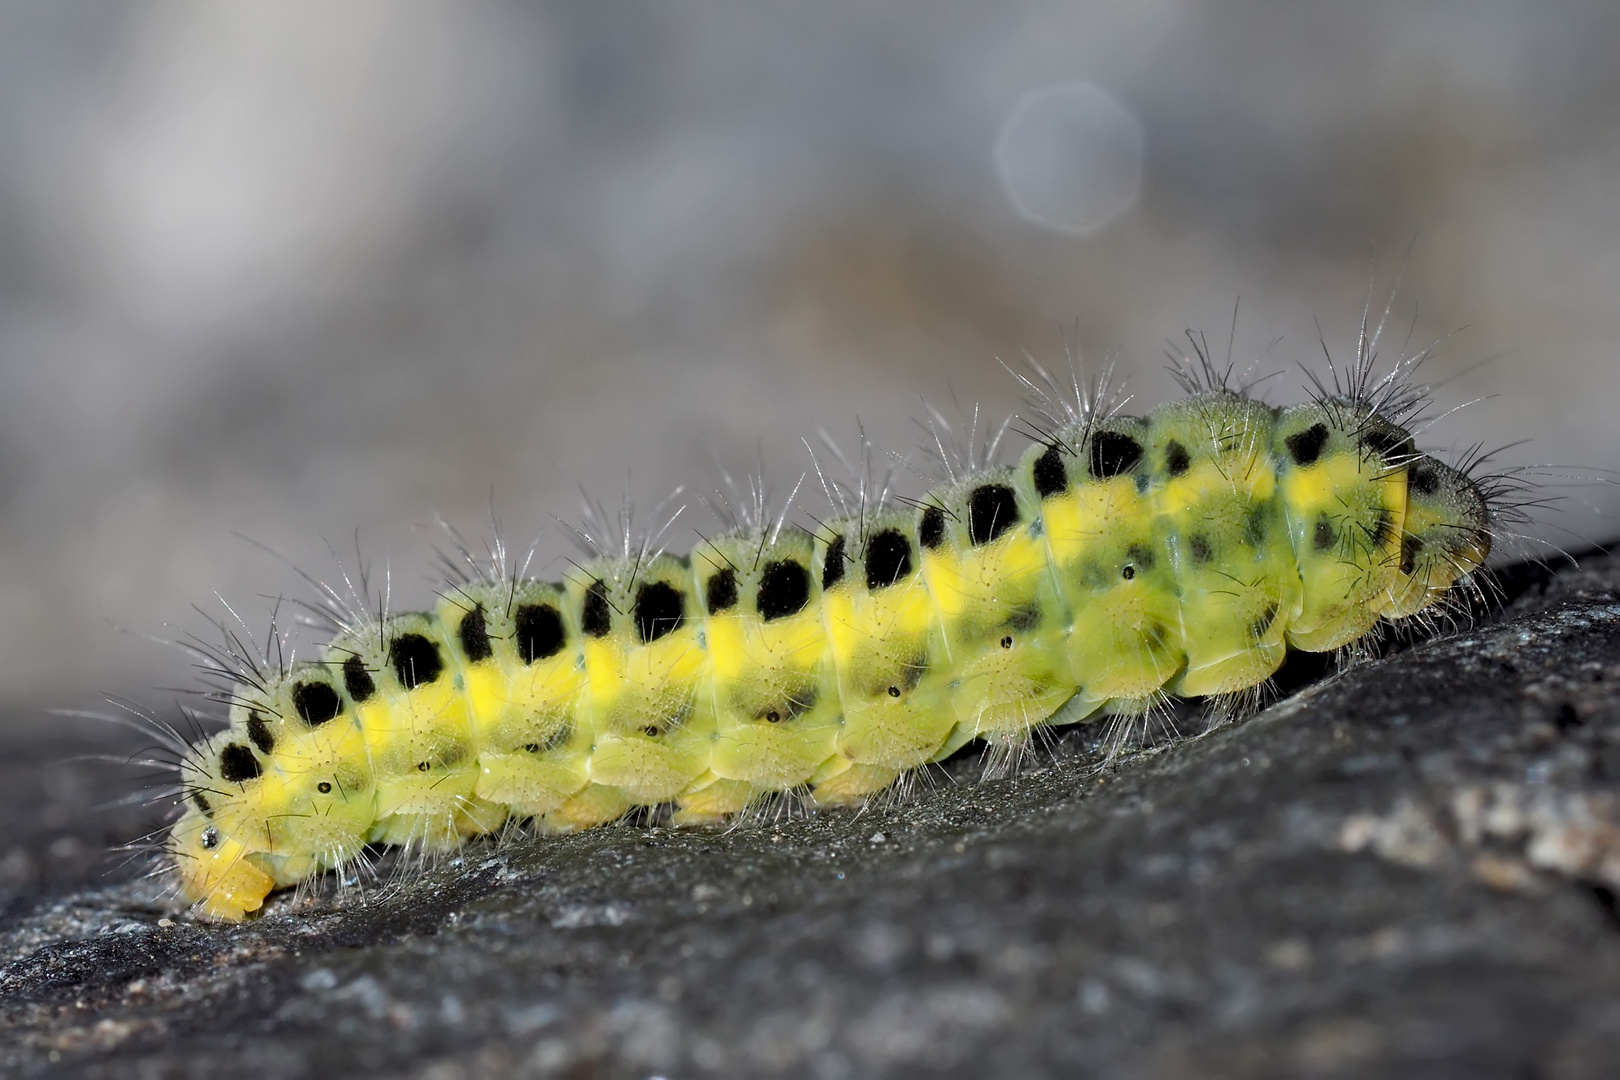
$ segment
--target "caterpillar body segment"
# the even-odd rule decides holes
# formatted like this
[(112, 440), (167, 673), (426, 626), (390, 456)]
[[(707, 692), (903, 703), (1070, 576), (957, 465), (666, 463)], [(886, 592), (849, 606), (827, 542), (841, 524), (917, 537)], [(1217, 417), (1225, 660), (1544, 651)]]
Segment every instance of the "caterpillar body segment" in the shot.
[(580, 631), (561, 585), (533, 581), (466, 583), (448, 591), (437, 607), (439, 623), (454, 628), (455, 649), (463, 664), (477, 747), (478, 775), (473, 794), (484, 803), (506, 806), (516, 818), (543, 818), (555, 813), (590, 784), (590, 729), (576, 720), (585, 683), (579, 652)]
[(1157, 519), (1152, 470), (1146, 456), (1148, 421), (1139, 418), (1111, 417), (1096, 422), (1080, 421), (1059, 430), (1051, 445), (1031, 447), (1018, 467), (1035, 496), (1052, 574), (1064, 600), (1067, 614), (1066, 650), (1074, 680), (1084, 700), (1099, 709), (1108, 702), (1144, 702), (1171, 680), (1181, 668), (1179, 586), (1162, 543)]
[(951, 710), (957, 724), (944, 745), (946, 755), (976, 738), (1021, 744), (1035, 727), (1051, 716), (1079, 689), (1067, 651), (1068, 614), (1048, 554), (1038, 502), (1029, 489), (1020, 490), (1014, 468), (994, 468), (932, 492), (918, 517), (919, 553), (923, 577), (941, 624), (946, 663), (954, 673), (950, 686)]
[(1399, 549), (1407, 506), (1407, 464), (1415, 460), (1409, 435), (1369, 411), (1329, 402), (1286, 408), (1278, 419), (1272, 451), (1280, 466), (1284, 509), (1293, 557), (1303, 586), (1303, 607), (1288, 628), (1290, 646), (1319, 653), (1345, 646), (1363, 637), (1388, 610), (1399, 585)]
[(890, 778), (932, 760), (956, 725), (950, 694), (954, 674), (942, 623), (923, 575), (918, 553), (916, 513), (902, 508), (859, 518), (834, 519), (826, 525), (815, 549), (822, 572), (822, 616), (834, 665), (844, 723), (835, 744), (838, 757), (857, 768), (852, 776), (837, 762), (838, 775), (825, 778), (815, 790), (822, 802), (847, 802), (870, 792), (855, 786), (856, 777)]
[(1300, 579), (1288, 545), (1275, 542), (1282, 529), (1282, 506), (1276, 496), (1276, 471), (1269, 450), (1273, 412), (1263, 403), (1218, 390), (1167, 405), (1150, 416), (1148, 460), (1158, 466), (1148, 489), (1154, 505), (1156, 547), (1168, 557), (1179, 590), (1181, 674), (1168, 688), (1177, 695), (1202, 697), (1230, 693), (1262, 683), (1280, 666), (1286, 652), (1285, 633), (1300, 604)]
[(456, 627), (430, 614), (410, 614), (341, 635), (327, 648), (327, 664), (342, 667), (345, 695), (329, 722), (346, 722), (360, 728), (375, 781), (375, 823), (368, 834), (369, 841), (442, 851), (458, 845), (463, 837), (490, 831), (504, 821), (507, 808), (476, 798), (475, 790), (480, 775), (478, 738), (468, 690), (470, 663), (457, 649)]
[(1209, 697), (1247, 692), (1268, 680), (1290, 648), (1320, 652), (1355, 644), (1379, 621), (1432, 611), (1487, 558), (1493, 521), (1483, 493), (1466, 475), (1414, 450), (1411, 435), (1355, 394), (1279, 410), (1222, 388), (1154, 409), (1145, 417), (1075, 415), (1007, 467), (987, 468), (940, 486), (913, 505), (869, 508), (822, 522), (814, 533), (756, 522), (699, 543), (687, 559), (665, 554), (592, 559), (556, 585), (502, 574), (450, 586), (433, 612), (357, 621), (337, 634), (320, 659), (235, 687), (228, 729), (196, 748), (185, 765), (186, 802), (168, 842), (182, 895), (208, 917), (237, 920), (259, 909), (267, 892), (361, 860), (366, 843), (440, 851), (517, 818), (560, 832), (609, 821), (636, 807), (673, 803), (677, 823), (717, 822), (770, 794), (807, 788), (818, 804), (854, 803), (974, 740), (1016, 751), (1037, 727), (1141, 710), (1158, 694)]
[(550, 820), (559, 827), (584, 827), (620, 816), (629, 807), (671, 801), (706, 774), (715, 730), (711, 696), (705, 692), (707, 660), (702, 640), (704, 625), (686, 561), (660, 555), (650, 561), (612, 560), (589, 565), (566, 584), (565, 598), (580, 615), (583, 692), (575, 720), (592, 735), (588, 758), (590, 784), (583, 796), (564, 805)]
[(704, 541), (692, 554), (696, 594), (702, 602), (708, 665), (705, 692), (710, 698), (715, 727), (709, 765), (716, 782), (680, 798), (678, 820), (695, 822), (736, 812), (761, 795), (805, 786), (834, 758), (844, 717), (824, 613), (814, 538), (803, 530), (756, 528)]

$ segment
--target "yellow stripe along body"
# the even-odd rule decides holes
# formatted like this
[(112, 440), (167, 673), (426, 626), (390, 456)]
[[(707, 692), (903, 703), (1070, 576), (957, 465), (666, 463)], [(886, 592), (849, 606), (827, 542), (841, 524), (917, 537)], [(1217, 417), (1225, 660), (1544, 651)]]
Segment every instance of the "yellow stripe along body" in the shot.
[(977, 738), (1017, 746), (1041, 723), (1073, 723), (1099, 711), (1138, 712), (1159, 692), (1196, 696), (1236, 693), (1266, 681), (1290, 648), (1325, 652), (1357, 641), (1381, 618), (1403, 618), (1431, 606), (1488, 554), (1489, 521), (1481, 493), (1466, 477), (1413, 450), (1410, 435), (1362, 407), (1336, 399), (1281, 410), (1220, 390), (1160, 407), (1145, 418), (1111, 417), (1066, 428), (1018, 462), (942, 486), (913, 507), (826, 522), (817, 533), (752, 531), (705, 541), (687, 558), (606, 559), (584, 565), (562, 585), (525, 581), (453, 587), (434, 611), (355, 629), (266, 688), (239, 687), (229, 729), (200, 747), (185, 767), (186, 811), (169, 839), (184, 896), (211, 917), (235, 919), (257, 909), (269, 890), (351, 862), (368, 842), (442, 850), (517, 817), (563, 831), (615, 819), (633, 807), (674, 802), (678, 822), (718, 821), (765, 794), (809, 786), (821, 803), (854, 802)]

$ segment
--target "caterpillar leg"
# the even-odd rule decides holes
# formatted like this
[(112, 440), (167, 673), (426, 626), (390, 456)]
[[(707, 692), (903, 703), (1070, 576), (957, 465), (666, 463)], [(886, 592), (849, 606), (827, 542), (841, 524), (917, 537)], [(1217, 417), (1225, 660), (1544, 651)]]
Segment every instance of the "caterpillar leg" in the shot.
[(847, 805), (857, 803), (889, 786), (899, 777), (901, 770), (878, 765), (859, 764), (840, 757), (833, 759), (830, 770), (818, 775), (812, 790), (813, 799), (818, 805), (827, 806)]
[(617, 820), (638, 804), (620, 789), (606, 785), (592, 784), (540, 819), (544, 830), (554, 833), (568, 833)]
[(732, 815), (741, 811), (761, 792), (749, 781), (713, 778), (708, 782), (699, 781), (703, 786), (688, 790), (679, 797), (673, 823), (679, 826), (720, 824)]
[(507, 818), (508, 811), (505, 806), (469, 796), (458, 799), (450, 809), (438, 812), (396, 813), (380, 819), (367, 838), (373, 843), (413, 847), (428, 851), (452, 850), (467, 838), (484, 834), (499, 828)]

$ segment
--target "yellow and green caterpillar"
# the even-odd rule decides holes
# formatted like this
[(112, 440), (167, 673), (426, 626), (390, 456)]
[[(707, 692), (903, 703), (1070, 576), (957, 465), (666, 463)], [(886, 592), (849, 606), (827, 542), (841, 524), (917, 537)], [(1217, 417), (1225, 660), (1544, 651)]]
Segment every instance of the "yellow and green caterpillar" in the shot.
[(451, 586), (433, 612), (353, 621), (314, 659), (236, 685), (227, 728), (185, 755), (181, 815), (166, 841), (181, 896), (204, 916), (234, 921), (260, 909), (268, 892), (356, 862), (370, 843), (437, 851), (523, 818), (551, 832), (588, 828), (645, 805), (674, 804), (677, 823), (717, 822), (770, 794), (807, 788), (816, 804), (854, 803), (977, 739), (1017, 747), (1040, 726), (1143, 711), (1162, 694), (1209, 698), (1252, 691), (1275, 673), (1289, 648), (1323, 653), (1354, 645), (1378, 623), (1432, 610), (1486, 561), (1494, 526), (1484, 491), (1466, 475), (1415, 449), (1395, 393), (1368, 394), (1364, 382), (1281, 410), (1223, 388), (1205, 389), (1136, 418), (1074, 408), (1012, 467), (984, 468), (907, 506), (834, 517), (810, 532), (758, 523), (700, 543), (689, 557), (597, 558), (556, 584), (496, 573)]

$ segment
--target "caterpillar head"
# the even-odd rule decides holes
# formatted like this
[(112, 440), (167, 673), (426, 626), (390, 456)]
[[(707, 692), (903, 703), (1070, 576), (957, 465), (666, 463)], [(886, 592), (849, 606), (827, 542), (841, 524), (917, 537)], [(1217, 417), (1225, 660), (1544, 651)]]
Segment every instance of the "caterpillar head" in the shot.
[(250, 850), (276, 860), (292, 857), (313, 858), (322, 866), (340, 865), (359, 852), (374, 815), (371, 777), (362, 737), (351, 719), (343, 722), (344, 707), (324, 666), (304, 663), (261, 687), (238, 686), (231, 712), (231, 726), (195, 749), (182, 766), (182, 780), (191, 798), (206, 801), (214, 825)]
[(1485, 494), (1467, 475), (1426, 455), (1420, 455), (1407, 468), (1408, 507), (1399, 554), (1398, 571), (1401, 588), (1388, 615), (1397, 618), (1415, 613), (1439, 601), (1453, 586), (1481, 567), (1489, 556), (1492, 540), (1492, 518)]
[(174, 869), (178, 890), (184, 900), (205, 917), (225, 921), (238, 921), (261, 907), (265, 896), (277, 885), (274, 877), (258, 864), (252, 852), (212, 820), (212, 804), (205, 793), (193, 790), (188, 796), (182, 816), (172, 827), (164, 847)]
[(181, 764), (181, 780), (188, 804), (204, 815), (217, 831), (254, 852), (268, 851), (271, 841), (269, 821), (277, 807), (266, 803), (265, 760), (242, 731), (232, 728), (217, 734), (195, 747)]

